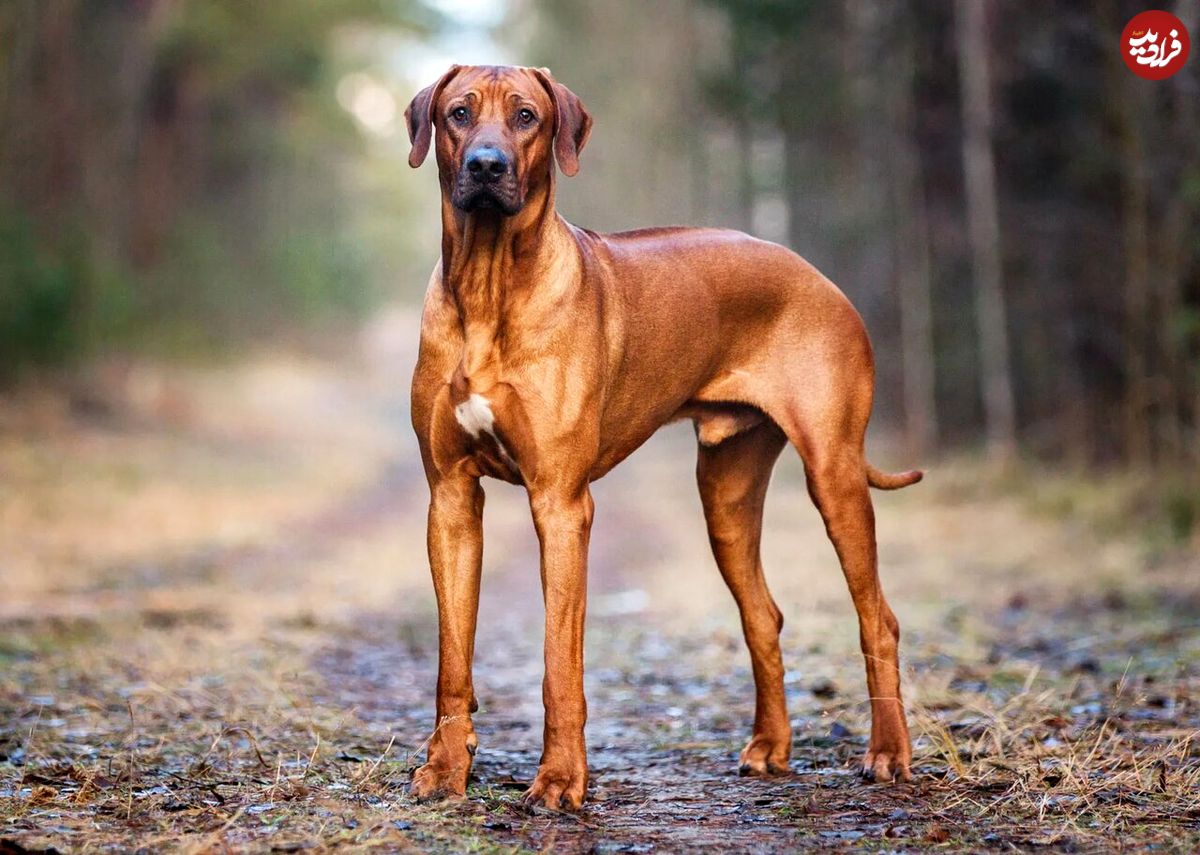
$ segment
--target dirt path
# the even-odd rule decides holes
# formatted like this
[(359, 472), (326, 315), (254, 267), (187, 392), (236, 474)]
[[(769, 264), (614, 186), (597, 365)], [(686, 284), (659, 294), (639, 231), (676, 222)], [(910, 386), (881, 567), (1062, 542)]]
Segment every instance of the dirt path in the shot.
[(0, 417), (0, 537), (5, 585), (0, 608), (0, 852), (107, 849), (296, 851), (348, 845), (385, 851), (789, 851), (802, 846), (875, 850), (1104, 849), (1120, 845), (1192, 852), (1200, 842), (1200, 764), (1194, 738), (1200, 719), (1200, 581), (1194, 552), (1146, 550), (1135, 541), (1095, 530), (1062, 509), (1073, 487), (997, 491), (969, 467), (942, 466), (927, 485), (877, 499), (884, 581), (905, 629), (903, 653), (917, 749), (915, 784), (866, 787), (852, 773), (869, 727), (853, 611), (794, 458), (780, 465), (769, 501), (764, 563), (784, 614), (788, 697), (796, 734), (791, 775), (767, 781), (736, 778), (733, 767), (752, 718), (753, 689), (735, 610), (709, 556), (692, 476), (694, 445), (687, 427), (671, 428), (597, 486), (587, 645), (591, 800), (579, 817), (524, 811), (516, 800), (536, 768), (541, 730), (541, 607), (535, 544), (522, 492), (489, 484), (477, 673), (481, 746), (470, 796), (462, 803), (420, 806), (406, 798), (405, 783), (431, 725), (437, 635), (424, 555), (425, 490), (405, 419), (413, 317), (399, 312), (368, 333), (361, 359), (333, 364), (267, 359), (237, 369), (118, 378), (112, 419), (26, 406)]

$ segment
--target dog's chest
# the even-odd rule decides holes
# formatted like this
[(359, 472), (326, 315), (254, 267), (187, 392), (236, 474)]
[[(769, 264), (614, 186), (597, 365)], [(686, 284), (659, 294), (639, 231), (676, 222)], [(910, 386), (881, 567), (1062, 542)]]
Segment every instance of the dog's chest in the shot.
[(457, 404), (454, 409), (455, 418), (463, 430), (473, 438), (478, 439), (482, 433), (486, 433), (498, 440), (494, 431), (495, 417), (491, 407), (491, 401), (483, 395), (476, 393), (469, 393), (467, 399)]
[(516, 470), (515, 461), (504, 444), (496, 427), (496, 418), (492, 408), (492, 401), (484, 395), (472, 392), (463, 400), (455, 405), (454, 410), (455, 419), (463, 431), (473, 440), (493, 443), (506, 465)]
[(502, 387), (493, 386), (484, 393), (473, 390), (471, 384), (460, 379), (451, 383), (447, 403), (453, 415), (452, 427), (465, 443), (466, 451), (476, 462), (483, 473), (511, 481), (521, 481), (521, 469), (514, 451), (510, 446), (511, 427), (505, 420), (505, 404), (512, 406)]
[[(507, 325), (508, 341), (490, 325), (467, 323), (458, 341), (441, 351), (447, 371), (445, 392), (437, 397), (437, 414), (434, 419), (435, 446), (441, 449), (446, 464), (452, 464), (451, 457), (469, 458), (482, 474), (518, 483), (532, 477), (547, 448), (554, 453), (569, 445), (591, 394), (590, 385), (596, 375), (580, 363), (580, 348), (575, 347), (565, 355), (549, 347), (537, 347), (543, 328), (519, 326), (511, 317)], [(512, 344), (519, 336), (520, 346)]]

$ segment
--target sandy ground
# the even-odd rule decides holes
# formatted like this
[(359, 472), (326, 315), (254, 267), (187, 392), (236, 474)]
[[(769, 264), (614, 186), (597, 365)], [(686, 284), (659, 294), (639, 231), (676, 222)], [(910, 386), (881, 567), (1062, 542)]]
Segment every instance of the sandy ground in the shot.
[(522, 490), (488, 483), (484, 580), (476, 667), (481, 748), (467, 801), (414, 805), (404, 787), (432, 725), (437, 631), (423, 545), (426, 490), (406, 414), (416, 317), (396, 309), (367, 330), (357, 354), (331, 361), (267, 355), (237, 366), (192, 371), (136, 366), (98, 368), (92, 395), (22, 394), (0, 408), (0, 853), (47, 850), (299, 851), (341, 846), (416, 851), (788, 851), (804, 846), (877, 851), (1154, 848), (1192, 852), (1200, 842), (1200, 693), (1200, 568), (1193, 548), (1149, 549), (1141, 538), (1097, 527), (1068, 487), (999, 487), (966, 463), (939, 465), (924, 485), (876, 498), (883, 582), (904, 629), (902, 656), (917, 752), (914, 784), (871, 787), (853, 774), (869, 725), (853, 609), (793, 454), (779, 464), (768, 501), (763, 563), (786, 620), (783, 641), (795, 742), (791, 775), (768, 780), (738, 779), (734, 763), (752, 720), (753, 688), (735, 609), (710, 557), (693, 480), (694, 442), (689, 425), (669, 427), (596, 487), (587, 644), (591, 786), (589, 805), (577, 816), (523, 810), (516, 800), (536, 769), (541, 729), (541, 603), (534, 536)]

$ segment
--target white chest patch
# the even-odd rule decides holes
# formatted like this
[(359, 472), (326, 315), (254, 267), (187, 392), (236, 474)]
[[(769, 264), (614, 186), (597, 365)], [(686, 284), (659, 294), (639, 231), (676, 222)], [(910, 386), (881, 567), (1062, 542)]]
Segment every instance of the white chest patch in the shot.
[(468, 399), (455, 407), (455, 417), (464, 430), (474, 438), (478, 438), (483, 432), (493, 435), (494, 415), (491, 409), (490, 402), (487, 398), (476, 393), (471, 393)]
[(471, 393), (468, 399), (455, 407), (455, 417), (462, 428), (473, 438), (477, 439), (485, 432), (493, 438), (504, 461), (511, 469), (518, 470), (515, 462), (497, 435), (494, 428), (495, 417), (488, 398), (476, 393)]

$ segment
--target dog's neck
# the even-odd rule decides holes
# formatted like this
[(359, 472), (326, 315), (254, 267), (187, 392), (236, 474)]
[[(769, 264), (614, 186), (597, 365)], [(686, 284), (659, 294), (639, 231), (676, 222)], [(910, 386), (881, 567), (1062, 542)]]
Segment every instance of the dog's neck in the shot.
[(444, 286), (458, 308), (465, 326), (485, 326), (497, 331), (505, 318), (511, 316), (512, 302), (528, 290), (536, 287), (555, 266), (555, 256), (569, 237), (568, 227), (555, 210), (553, 179), (547, 185), (530, 193), (523, 208), (514, 216), (505, 216), (495, 209), (479, 209), (467, 213), (454, 207), (444, 191), (442, 205), (442, 277)]

